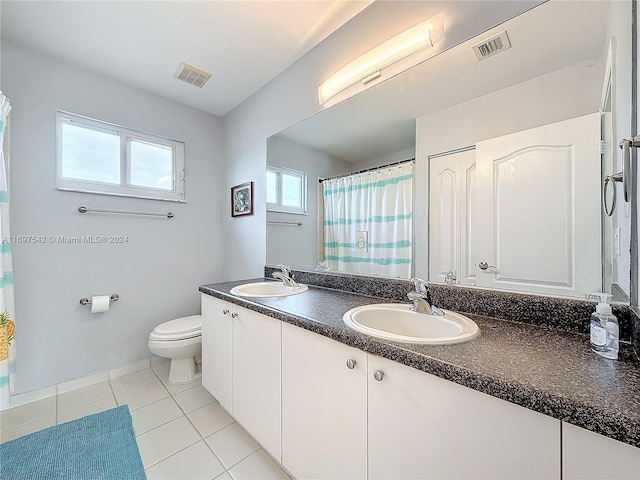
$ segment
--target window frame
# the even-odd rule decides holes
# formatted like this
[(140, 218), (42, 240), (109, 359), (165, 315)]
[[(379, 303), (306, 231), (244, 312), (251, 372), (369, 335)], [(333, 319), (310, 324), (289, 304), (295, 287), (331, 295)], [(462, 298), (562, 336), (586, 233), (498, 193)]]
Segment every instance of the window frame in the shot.
[[(185, 150), (184, 142), (166, 138), (64, 111), (56, 110), (56, 187), (58, 190), (158, 200), (186, 203)], [(118, 184), (71, 178), (63, 176), (63, 147), (62, 136), (64, 124), (73, 124), (96, 131), (119, 135), (120, 180)], [(135, 141), (170, 148), (172, 152), (172, 166), (173, 174), (171, 190), (130, 184), (131, 172), (131, 141)]]
[[(267, 202), (267, 211), (292, 214), (304, 215), (308, 214), (307, 206), (308, 202), (308, 177), (307, 173), (301, 171), (279, 166), (267, 165), (267, 172), (274, 172), (276, 175), (276, 187), (277, 203)], [(302, 205), (298, 207), (287, 206), (282, 204), (283, 190), (282, 174), (298, 177), (301, 181), (301, 201)]]

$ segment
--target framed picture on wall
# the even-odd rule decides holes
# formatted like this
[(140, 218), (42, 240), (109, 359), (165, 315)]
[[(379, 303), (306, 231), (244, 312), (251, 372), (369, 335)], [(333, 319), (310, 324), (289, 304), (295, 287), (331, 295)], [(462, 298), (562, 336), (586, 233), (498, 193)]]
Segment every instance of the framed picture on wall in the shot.
[(253, 215), (253, 182), (247, 182), (231, 188), (231, 215), (232, 217), (248, 215)]

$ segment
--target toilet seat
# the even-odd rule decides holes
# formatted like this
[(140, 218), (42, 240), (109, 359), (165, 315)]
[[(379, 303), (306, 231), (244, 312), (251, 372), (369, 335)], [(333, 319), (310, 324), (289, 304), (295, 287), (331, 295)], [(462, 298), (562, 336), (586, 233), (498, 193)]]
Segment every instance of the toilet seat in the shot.
[(194, 315), (192, 316), (183, 317), (168, 321), (156, 326), (149, 336), (149, 340), (158, 341), (165, 341), (182, 340), (201, 336), (202, 332), (202, 324), (201, 315)]

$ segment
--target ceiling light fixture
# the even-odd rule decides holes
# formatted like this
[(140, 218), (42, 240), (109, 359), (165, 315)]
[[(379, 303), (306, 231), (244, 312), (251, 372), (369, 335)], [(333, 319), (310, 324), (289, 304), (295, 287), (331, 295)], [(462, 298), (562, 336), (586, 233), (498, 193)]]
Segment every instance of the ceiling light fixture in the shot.
[[(382, 71), (386, 68), (415, 53), (427, 48), (431, 48), (444, 37), (444, 14), (441, 13), (430, 19), (420, 23), (384, 42), (356, 59), (336, 72), (318, 87), (318, 95), (320, 106), (326, 102), (335, 95), (360, 82), (366, 84), (382, 76)], [(424, 59), (420, 58), (414, 63), (407, 66), (404, 70), (408, 69)]]

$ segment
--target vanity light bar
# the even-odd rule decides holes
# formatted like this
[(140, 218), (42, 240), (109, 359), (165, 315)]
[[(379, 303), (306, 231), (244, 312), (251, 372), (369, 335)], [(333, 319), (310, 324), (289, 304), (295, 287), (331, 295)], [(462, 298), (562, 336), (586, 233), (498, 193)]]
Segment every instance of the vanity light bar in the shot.
[(337, 94), (360, 82), (365, 84), (381, 76), (381, 71), (386, 68), (405, 58), (426, 48), (432, 47), (444, 37), (444, 14), (440, 13), (434, 17), (418, 24), (384, 42), (356, 59), (336, 72), (318, 87), (318, 96), (320, 106)]

